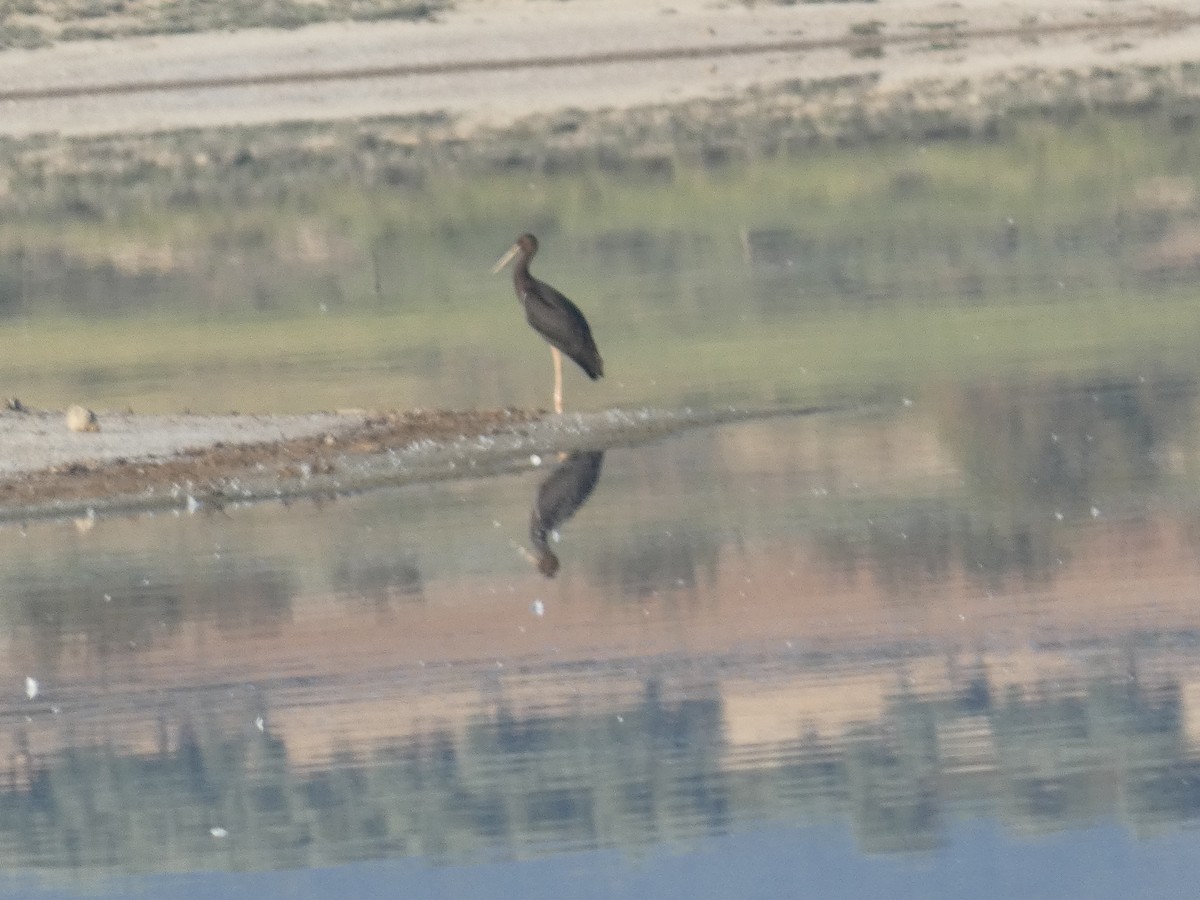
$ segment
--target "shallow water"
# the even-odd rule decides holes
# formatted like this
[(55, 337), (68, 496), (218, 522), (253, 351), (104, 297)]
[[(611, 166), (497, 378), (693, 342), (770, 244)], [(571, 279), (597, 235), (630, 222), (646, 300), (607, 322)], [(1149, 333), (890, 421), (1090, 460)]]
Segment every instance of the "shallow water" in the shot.
[[(931, 896), (1181, 896), (1197, 876), (1195, 824), (1200, 815), (1200, 533), (1194, 291), (1186, 240), (1197, 214), (1195, 171), (1182, 126), (1099, 117), (1081, 123), (1037, 123), (993, 142), (841, 150), (804, 165), (761, 162), (630, 185), (590, 171), (537, 181), (525, 211), (543, 236), (544, 273), (592, 315), (610, 376), (598, 385), (568, 379), (571, 409), (774, 410), (829, 402), (831, 411), (707, 422), (647, 441), (566, 425), (576, 457), (533, 456), (516, 471), (281, 504), (0, 526), (0, 683), (10, 687), (0, 706), (0, 848), (11, 891), (32, 895), (319, 896), (596, 896), (868, 895)], [(287, 217), (225, 294), (205, 294), (204, 265), (137, 277), (142, 304), (116, 269), (81, 267), (83, 291), (59, 292), (49, 257), (27, 267), (8, 331), (38, 343), (66, 336), (88, 345), (59, 367), (21, 350), (8, 371), (48, 397), (74, 396), (99, 371), (100, 401), (173, 408), (352, 406), (546, 403), (550, 360), (521, 322), (508, 285), (485, 272), (513, 236), (481, 212), (455, 233), (379, 206), (376, 237), (395, 251), (372, 279), (354, 254), (325, 253), (324, 277), (271, 278)], [(579, 196), (594, 213), (545, 218), (546, 202)], [(96, 314), (76, 315), (54, 305), (102, 295)], [(516, 190), (488, 177), (455, 195)], [(738, 208), (704, 218), (706, 195)], [(374, 282), (395, 286), (376, 310)], [(202, 294), (211, 314), (188, 310)]]

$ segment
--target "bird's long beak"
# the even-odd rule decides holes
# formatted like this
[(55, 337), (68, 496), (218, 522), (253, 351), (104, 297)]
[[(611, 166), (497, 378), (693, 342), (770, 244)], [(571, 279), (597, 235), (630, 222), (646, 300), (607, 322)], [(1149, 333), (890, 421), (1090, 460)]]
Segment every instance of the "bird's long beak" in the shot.
[(497, 273), (502, 269), (516, 256), (520, 249), (519, 244), (515, 244), (496, 262), (491, 271), (493, 274)]

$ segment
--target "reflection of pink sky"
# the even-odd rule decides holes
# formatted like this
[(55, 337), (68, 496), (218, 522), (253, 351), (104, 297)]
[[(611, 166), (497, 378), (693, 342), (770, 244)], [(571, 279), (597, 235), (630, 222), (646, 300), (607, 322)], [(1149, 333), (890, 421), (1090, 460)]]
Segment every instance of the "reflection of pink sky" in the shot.
[[(397, 603), (382, 611), (338, 602), (305, 602), (270, 635), (191, 622), (176, 634), (104, 661), (67, 649), (39, 699), (62, 707), (59, 715), (38, 715), (26, 726), (34, 752), (48, 752), (71, 731), (74, 742), (91, 738), (150, 753), (161, 745), (160, 719), (187, 718), (187, 689), (233, 684), (223, 711), (249, 727), (260, 702), (272, 733), (284, 740), (293, 765), (320, 764), (335, 748), (365, 752), (386, 741), (440, 729), (460, 734), (473, 716), (490, 713), (501, 696), (514, 714), (539, 710), (619, 710), (637, 702), (645, 679), (660, 667), (676, 691), (699, 682), (722, 693), (730, 765), (755, 764), (755, 748), (814, 732), (834, 740), (853, 722), (874, 720), (902, 680), (920, 693), (950, 691), (959, 668), (982, 662), (993, 690), (1050, 683), (1062, 691), (1097, 665), (1097, 654), (1038, 648), (1050, 640), (1115, 639), (1132, 632), (1200, 629), (1200, 563), (1189, 528), (1169, 517), (1097, 523), (1078, 529), (1054, 579), (1032, 584), (1015, 575), (991, 593), (959, 570), (900, 595), (880, 589), (866, 565), (849, 577), (826, 566), (808, 543), (763, 545), (744, 552), (727, 545), (718, 553), (714, 580), (635, 602), (618, 602), (578, 571), (567, 570), (553, 590), (534, 573), (513, 580), (500, 594), (486, 578), (456, 578), (426, 584), (424, 603)], [(1181, 681), (1189, 732), (1200, 729), (1193, 707), (1200, 699), (1200, 665), (1188, 655), (1155, 651), (1155, 668)], [(933, 645), (944, 650), (872, 666), (860, 654), (895, 645)], [(0, 678), (20, 689), (30, 661), (16, 640), (0, 662)], [(805, 666), (797, 653), (840, 651), (850, 657), (845, 665)], [(981, 737), (945, 736), (972, 745), (959, 753), (973, 765), (986, 744)], [(716, 656), (735, 662), (714, 672), (704, 662)], [(546, 597), (544, 617), (533, 614), (533, 597)]]

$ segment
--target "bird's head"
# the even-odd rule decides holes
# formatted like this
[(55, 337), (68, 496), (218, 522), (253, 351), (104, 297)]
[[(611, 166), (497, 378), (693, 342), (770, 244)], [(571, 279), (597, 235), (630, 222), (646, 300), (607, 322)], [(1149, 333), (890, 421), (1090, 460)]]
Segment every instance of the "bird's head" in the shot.
[(497, 273), (502, 269), (515, 257), (519, 254), (523, 255), (526, 260), (531, 259), (538, 249), (538, 241), (532, 233), (523, 233), (512, 246), (497, 262), (492, 269), (492, 274)]

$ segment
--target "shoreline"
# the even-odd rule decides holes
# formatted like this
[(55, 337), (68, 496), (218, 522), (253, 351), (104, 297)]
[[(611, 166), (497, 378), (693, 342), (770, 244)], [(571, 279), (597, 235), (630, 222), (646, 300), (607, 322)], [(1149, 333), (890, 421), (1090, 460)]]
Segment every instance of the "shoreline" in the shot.
[(98, 511), (143, 511), (153, 509), (215, 507), (231, 502), (310, 495), (337, 489), (338, 475), (347, 475), (354, 460), (383, 456), (416, 446), (447, 446), (458, 440), (487, 438), (542, 419), (541, 412), (516, 410), (371, 412), (355, 411), (301, 415), (146, 415), (100, 412), (98, 432), (69, 431), (63, 412), (25, 410), (0, 414), (0, 436), (5, 456), (0, 472), (0, 520), (94, 515)]
[[(99, 415), (100, 432), (69, 432), (62, 414), (45, 412), (0, 414), (0, 442), (17, 435), (37, 446), (21, 467), (0, 473), (0, 522), (77, 518), (86, 524), (98, 516), (163, 511), (218, 511), (237, 504), (342, 496), (384, 487), (494, 475), (542, 468), (567, 451), (639, 446), (693, 429), (753, 421), (835, 414), (864, 415), (879, 409), (873, 403), (762, 409), (612, 409), (601, 412), (554, 415), (541, 410), (500, 410), (312, 413), (308, 416), (230, 415), (140, 416), (132, 413)], [(123, 430), (104, 455), (89, 451), (88, 443), (104, 436), (106, 423)], [(51, 452), (66, 461), (52, 467), (39, 466), (36, 455)], [(202, 426), (208, 440), (196, 443), (198, 425)], [(269, 430), (285, 433), (276, 439), (261, 439)]]

